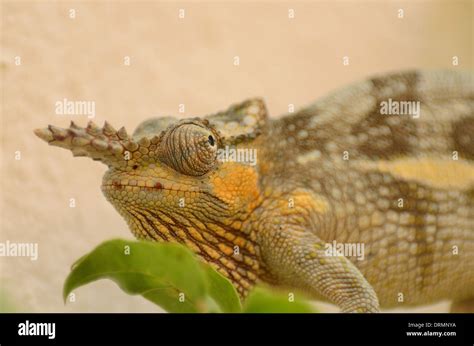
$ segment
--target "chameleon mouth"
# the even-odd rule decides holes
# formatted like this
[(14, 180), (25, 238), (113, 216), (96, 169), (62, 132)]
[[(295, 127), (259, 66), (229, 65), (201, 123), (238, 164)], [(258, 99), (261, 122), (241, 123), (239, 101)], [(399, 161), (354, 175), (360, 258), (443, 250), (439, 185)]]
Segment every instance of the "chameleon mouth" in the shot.
[(156, 190), (172, 190), (170, 189), (165, 188), (163, 184), (157, 181), (158, 182), (143, 184), (138, 184), (138, 182), (133, 183), (125, 183), (121, 181), (112, 181), (111, 183), (103, 184), (102, 187), (105, 188), (111, 188), (120, 189), (128, 187), (136, 188), (140, 188)]
[(183, 185), (178, 188), (175, 182), (164, 179), (158, 180), (154, 179), (143, 181), (145, 180), (125, 179), (115, 179), (102, 184), (102, 188), (108, 190), (120, 190), (125, 189), (133, 191), (138, 191), (142, 190), (151, 191), (159, 191), (164, 190), (168, 191), (185, 192), (198, 192), (198, 189), (195, 187), (191, 187), (183, 188)]

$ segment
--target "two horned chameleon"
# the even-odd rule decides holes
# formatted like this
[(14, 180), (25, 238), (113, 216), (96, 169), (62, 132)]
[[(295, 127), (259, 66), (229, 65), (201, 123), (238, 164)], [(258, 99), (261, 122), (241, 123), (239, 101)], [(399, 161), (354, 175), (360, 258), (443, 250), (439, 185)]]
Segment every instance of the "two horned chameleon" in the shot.
[[(232, 281), (242, 297), (258, 282), (305, 291), (313, 297), (336, 304), (345, 312), (376, 312), (382, 307), (399, 306), (401, 293), (404, 305), (424, 304), (443, 299), (454, 300), (453, 309), (473, 308), (474, 288), (474, 84), (471, 72), (408, 72), (373, 78), (341, 90), (296, 113), (273, 119), (269, 118), (263, 102), (259, 99), (252, 99), (231, 107), (226, 111), (204, 117), (180, 120), (168, 117), (151, 119), (142, 123), (131, 136), (122, 128), (116, 131), (108, 122), (102, 129), (91, 123), (84, 129), (73, 123), (66, 130), (52, 126), (34, 132), (49, 144), (71, 150), (75, 156), (87, 156), (109, 166), (102, 182), (103, 193), (125, 220), (136, 237), (153, 241), (176, 242), (184, 244)], [(420, 102), (421, 117), (381, 114), (381, 102)], [(242, 162), (217, 160), (217, 151), (225, 147), (258, 151), (257, 165)], [(328, 255), (327, 245), (334, 242), (364, 244), (363, 260), (348, 256)]]

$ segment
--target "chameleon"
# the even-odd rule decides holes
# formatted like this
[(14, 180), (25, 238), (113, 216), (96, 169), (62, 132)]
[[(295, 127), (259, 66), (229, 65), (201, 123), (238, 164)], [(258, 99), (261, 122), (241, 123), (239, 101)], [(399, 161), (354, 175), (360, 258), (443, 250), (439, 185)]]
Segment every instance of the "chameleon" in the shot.
[[(183, 119), (168, 116), (151, 118), (141, 123), (131, 136), (123, 127), (116, 131), (107, 121), (102, 128), (91, 122), (84, 128), (71, 121), (69, 129), (52, 126), (35, 130), (36, 135), (51, 145), (70, 150), (74, 156), (85, 156), (108, 165), (101, 188), (106, 198), (125, 220), (133, 234), (140, 240), (182, 243), (232, 282), (243, 300), (256, 283), (303, 292), (312, 298), (337, 305), (344, 312), (377, 312), (381, 309), (421, 305), (443, 300), (452, 300), (452, 311), (474, 311), (474, 73), (466, 71), (423, 71), (415, 70), (374, 76), (336, 91), (308, 106), (278, 118), (269, 117), (264, 101), (254, 97), (218, 113)], [(363, 249), (363, 256), (354, 257), (347, 244), (355, 244)], [(404, 114), (401, 109), (411, 104), (420, 106), (416, 114)], [(381, 111), (390, 102), (392, 114)], [(338, 251), (329, 251), (330, 247), (340, 245)]]

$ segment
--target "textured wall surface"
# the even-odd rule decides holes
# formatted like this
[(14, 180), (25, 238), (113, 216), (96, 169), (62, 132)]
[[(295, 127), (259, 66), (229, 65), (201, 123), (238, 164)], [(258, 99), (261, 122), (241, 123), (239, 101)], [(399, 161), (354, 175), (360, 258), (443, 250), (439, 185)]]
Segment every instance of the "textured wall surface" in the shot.
[[(19, 257), (0, 257), (1, 292), (17, 311), (51, 312), (94, 311), (157, 311), (153, 305), (140, 298), (126, 296), (110, 281), (100, 281), (77, 290), (76, 302), (63, 305), (62, 284), (73, 262), (101, 242), (115, 237), (132, 238), (125, 223), (103, 197), (99, 187), (106, 166), (82, 158), (73, 159), (71, 153), (47, 146), (33, 135), (33, 129), (50, 124), (66, 127), (72, 118), (83, 126), (88, 120), (86, 116), (55, 115), (55, 103), (64, 99), (96, 101), (96, 122), (101, 125), (105, 119), (117, 128), (124, 125), (131, 131), (141, 121), (150, 116), (165, 115), (194, 116), (214, 112), (249, 97), (263, 96), (273, 117), (285, 113), (290, 103), (300, 108), (334, 89), (373, 74), (412, 68), (451, 68), (453, 55), (459, 57), (459, 68), (473, 69), (471, 19), (472, 1), (384, 3), (374, 2), (304, 2), (272, 4), (268, 2), (195, 3), (143, 2), (31, 2), (1, 1), (1, 68), (2, 78), (1, 123), (1, 218), (0, 241), (39, 243), (39, 259), (35, 261)], [(416, 310), (419, 311), (447, 311), (447, 302)], [(295, 9), (295, 19), (288, 19), (288, 8)], [(350, 65), (343, 67), (342, 56), (349, 56)], [(178, 104), (185, 104), (185, 114), (178, 114)], [(179, 8), (185, 9), (185, 19), (178, 19)], [(76, 199), (76, 208), (69, 208), (69, 198)], [(130, 56), (130, 66), (124, 65), (124, 56)], [(334, 307), (323, 305), (323, 311), (335, 311)], [(234, 66), (234, 56), (239, 56), (240, 66)], [(21, 151), (21, 160), (15, 160), (16, 151)], [(76, 18), (70, 18), (70, 8), (75, 10)], [(404, 12), (404, 18), (398, 18), (400, 7)], [(21, 57), (21, 64), (17, 66), (15, 57)]]

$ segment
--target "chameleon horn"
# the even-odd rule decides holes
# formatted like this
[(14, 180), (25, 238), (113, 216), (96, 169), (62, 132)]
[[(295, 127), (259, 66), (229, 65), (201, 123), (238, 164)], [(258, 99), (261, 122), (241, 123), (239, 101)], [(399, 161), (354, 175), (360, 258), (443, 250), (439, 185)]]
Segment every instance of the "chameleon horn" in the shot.
[(50, 125), (46, 128), (40, 129), (36, 129), (34, 133), (49, 144), (55, 146), (71, 150), (74, 156), (85, 156), (102, 162), (110, 167), (119, 168), (123, 169), (145, 160), (150, 162), (154, 159), (150, 149), (153, 140), (156, 148), (157, 138), (153, 138), (138, 142), (128, 135), (124, 127), (117, 131), (106, 121), (102, 128), (98, 127), (95, 123), (91, 122), (84, 128), (78, 126), (72, 121), (70, 127), (66, 129), (61, 128)]

